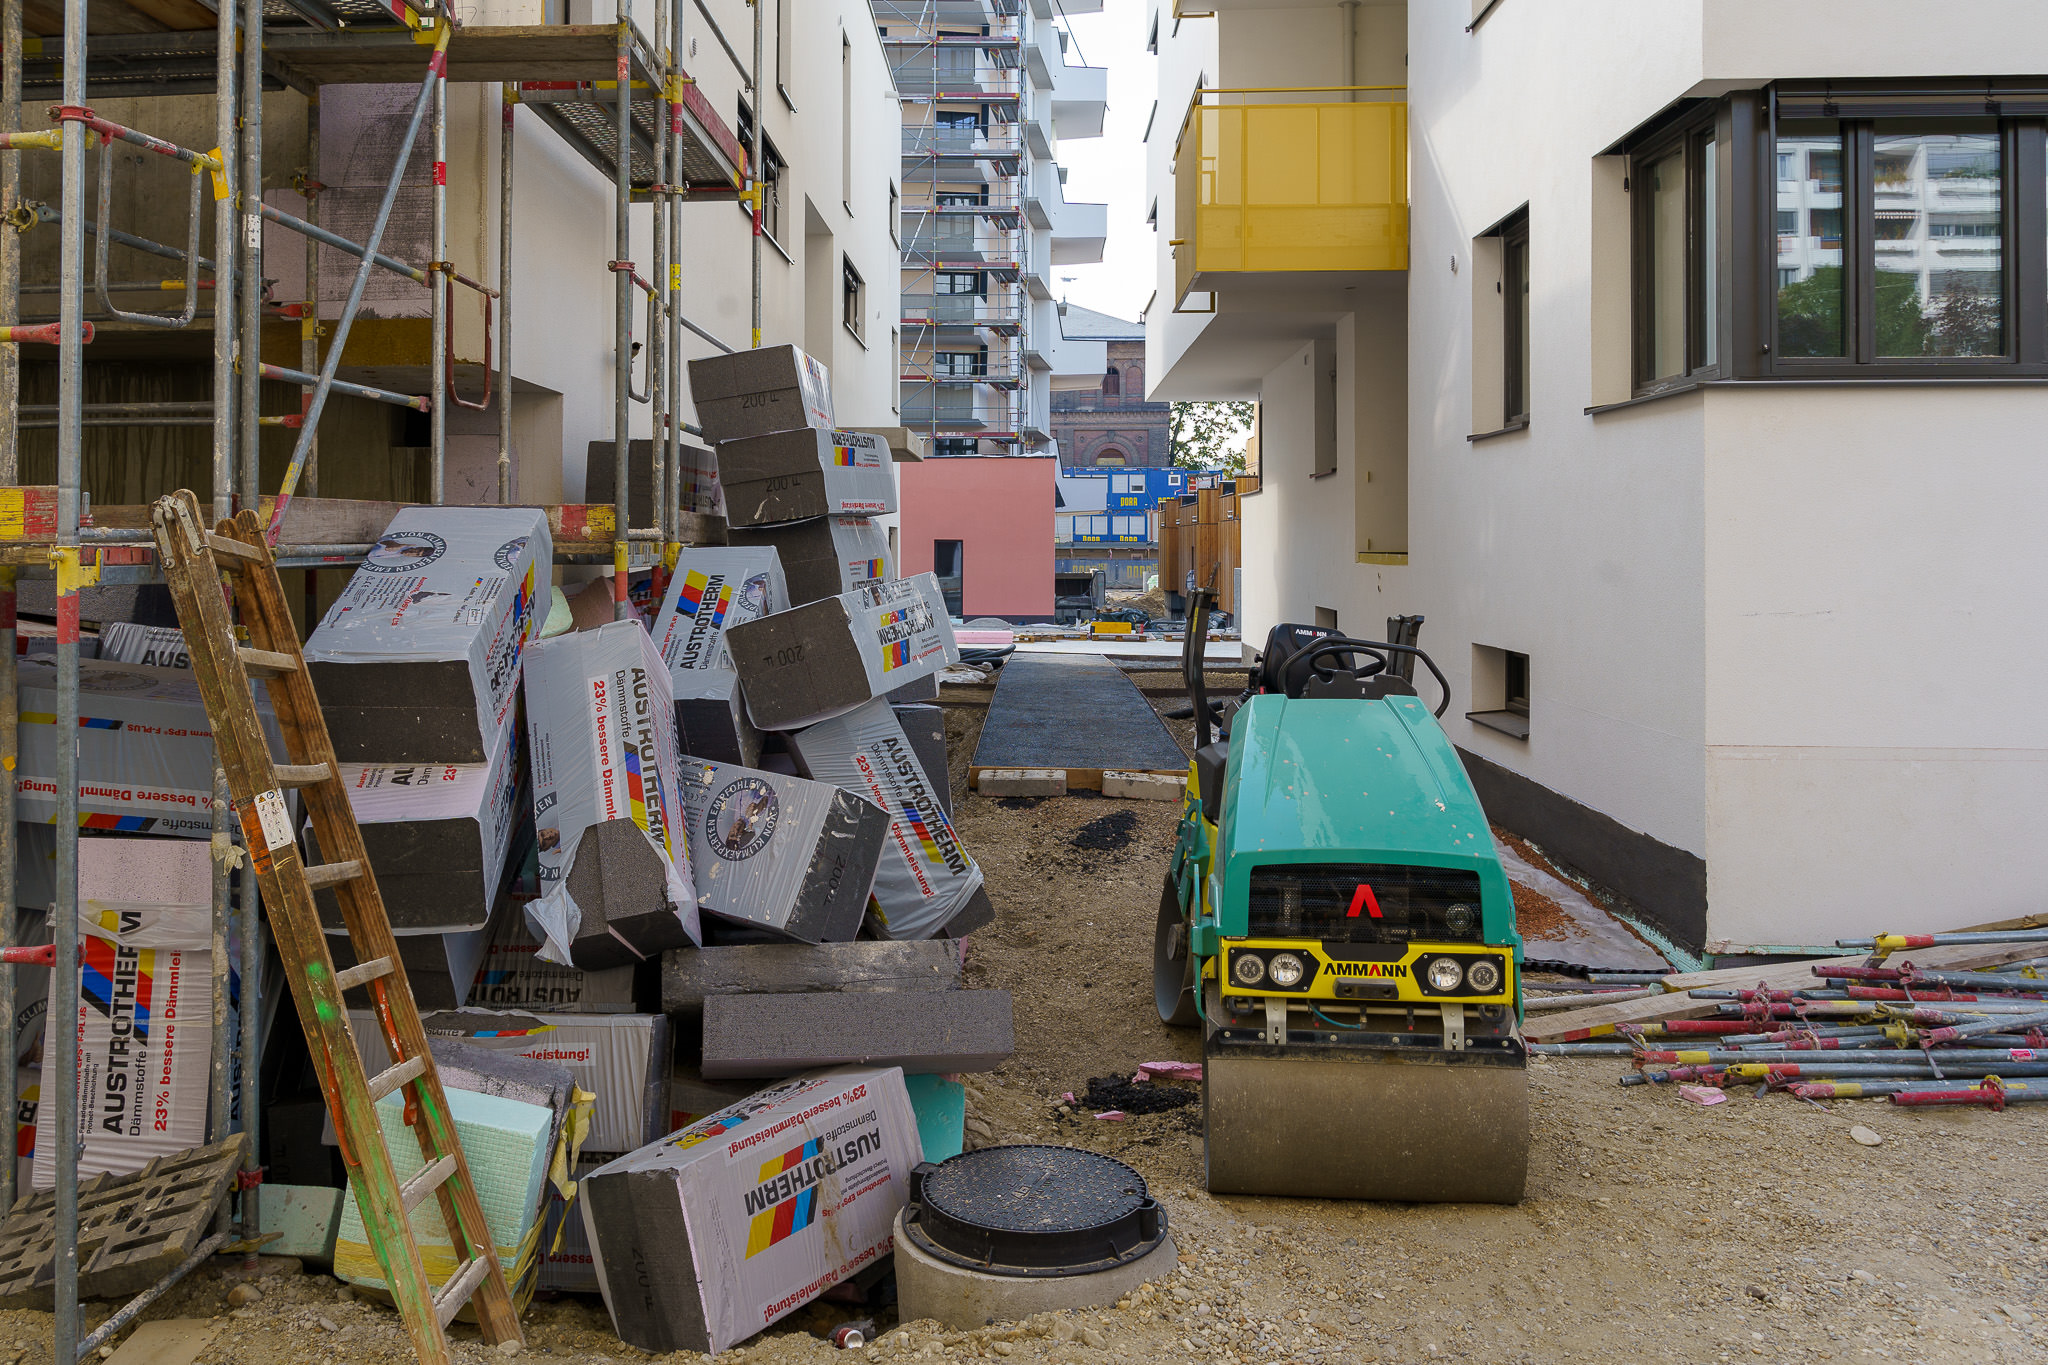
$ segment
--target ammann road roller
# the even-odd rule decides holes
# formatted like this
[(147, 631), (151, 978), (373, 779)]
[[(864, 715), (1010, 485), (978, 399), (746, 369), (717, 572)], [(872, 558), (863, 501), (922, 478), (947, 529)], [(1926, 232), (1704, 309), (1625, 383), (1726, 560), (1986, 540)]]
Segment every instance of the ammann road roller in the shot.
[[(1211, 1192), (1432, 1202), (1519, 1202), (1524, 1191), (1529, 1136), (1526, 1053), (1520, 1034), (1520, 946), (1510, 888), (1479, 801), (1439, 721), (1449, 689), (1436, 665), (1411, 642), (1420, 619), (1404, 617), (1409, 643), (1361, 641), (1321, 629), (1283, 624), (1271, 633), (1245, 695), (1220, 709), (1207, 696), (1201, 669), (1209, 594), (1192, 593), (1183, 663), (1198, 732), (1173, 859), (1162, 894), (1155, 941), (1155, 997), (1162, 1021), (1204, 1031), (1206, 1175)], [(1440, 697), (1433, 714), (1413, 685), (1414, 662), (1424, 665)]]

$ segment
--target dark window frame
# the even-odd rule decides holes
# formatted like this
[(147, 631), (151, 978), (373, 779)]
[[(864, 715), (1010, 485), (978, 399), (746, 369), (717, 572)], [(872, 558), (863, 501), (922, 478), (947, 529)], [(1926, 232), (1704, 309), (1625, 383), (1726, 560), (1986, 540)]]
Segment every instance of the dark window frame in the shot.
[(842, 255), (842, 324), (855, 340), (866, 346), (864, 319), (866, 295), (865, 280), (853, 263), (850, 256)]
[[(1725, 373), (1722, 344), (1729, 335), (1721, 288), (1707, 289), (1705, 211), (1711, 197), (1706, 193), (1704, 148), (1709, 141), (1716, 145), (1715, 246), (1722, 258), (1718, 274), (1724, 282), (1728, 275), (1727, 178), (1729, 143), (1725, 102), (1687, 105), (1627, 147), (1631, 254), (1631, 379), (1633, 395), (1640, 398), (1689, 388)], [(1649, 168), (1674, 153), (1680, 154), (1684, 189), (1682, 208), (1686, 229), (1683, 293), (1685, 358), (1675, 375), (1655, 375), (1654, 278), (1651, 195), (1644, 178)], [(1710, 310), (1716, 324), (1710, 334), (1707, 324)]]
[[(2003, 101), (1986, 100), (1980, 83), (1971, 109), (1960, 103), (1914, 109), (1907, 94), (1896, 108), (1856, 101), (1831, 106), (1842, 133), (1845, 357), (1790, 357), (1779, 354), (1775, 235), (1759, 233), (1753, 247), (1769, 265), (1749, 293), (1761, 338), (1761, 353), (1742, 377), (1815, 380), (2048, 379), (2048, 225), (2048, 88), (2013, 112), (2004, 112)], [(1878, 122), (1911, 122), (1937, 133), (1944, 121), (1998, 119), (2001, 208), (2006, 227), (2000, 240), (2006, 354), (1975, 357), (1881, 357), (1876, 354), (1876, 224), (1874, 148)], [(1756, 190), (1775, 210), (1777, 130), (1786, 96), (1774, 87), (1759, 123), (1758, 142), (1771, 155)], [(1854, 87), (1855, 96), (1881, 95), (1885, 86), (1876, 83)], [(1811, 118), (1817, 115), (1802, 110), (1791, 117)], [(1813, 97), (1791, 97), (1802, 105)]]
[(1530, 237), (1529, 211), (1524, 205), (1495, 231), (1500, 241), (1501, 265), (1499, 288), (1501, 296), (1502, 394), (1502, 427), (1527, 426), (1531, 407), (1528, 375), (1523, 372), (1524, 343), (1530, 323), (1527, 297)]

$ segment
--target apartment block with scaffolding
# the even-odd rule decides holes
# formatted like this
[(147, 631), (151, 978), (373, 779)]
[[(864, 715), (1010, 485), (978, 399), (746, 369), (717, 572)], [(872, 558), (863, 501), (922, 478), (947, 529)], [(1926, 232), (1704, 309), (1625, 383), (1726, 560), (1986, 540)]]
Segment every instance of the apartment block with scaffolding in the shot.
[[(798, 342), (831, 366), (842, 421), (887, 425), (897, 392), (893, 355), (869, 342), (897, 317), (893, 208), (897, 106), (881, 49), (859, 0), (820, 0), (768, 50), (764, 6), (737, 0), (636, 0), (562, 8), (526, 1), (260, 0), (181, 7), (136, 0), (0, 1), (0, 735), (0, 919), (0, 1058), (17, 1056), (16, 977), (77, 959), (80, 831), (137, 827), (84, 809), (75, 746), (54, 745), (51, 819), (34, 825), (15, 806), (22, 741), (15, 656), (29, 634), (54, 657), (54, 733), (79, 728), (81, 660), (92, 661), (92, 624), (127, 587), (160, 584), (148, 504), (182, 487), (197, 490), (215, 518), (253, 511), (266, 525), (295, 610), (309, 629), (402, 505), (517, 502), (546, 508), (558, 574), (651, 569), (658, 587), (665, 550), (722, 534), (692, 503), (681, 456), (695, 429), (684, 361), (754, 343)], [(78, 1076), (55, 1068), (37, 1126), (53, 1143), (57, 1360), (87, 1359), (180, 1277), (219, 1250), (256, 1247), (268, 1097), (258, 1093), (264, 938), (257, 899), (219, 855), (213, 885), (211, 1142), (246, 1133), (240, 1190), (186, 1260), (89, 1331), (79, 1312), (79, 1168), (65, 1119), (79, 1113)], [(236, 834), (219, 772), (179, 830), (226, 855)], [(795, 252), (768, 237), (755, 202), (802, 209)], [(54, 946), (14, 945), (14, 905), (48, 911)], [(49, 1019), (74, 1016), (80, 977), (64, 969), (48, 977)], [(772, 103), (764, 130), (747, 128), (759, 89), (839, 93), (839, 98)], [(241, 976), (239, 1032), (228, 1011), (230, 970)], [(12, 1204), (15, 1166), (0, 1163), (0, 1206)], [(613, 575), (614, 611), (626, 615), (626, 573)]]
[(1067, 203), (1056, 157), (1060, 138), (1100, 136), (1106, 100), (1106, 72), (1082, 64), (1054, 15), (1100, 11), (1100, 0), (1056, 6), (1053, 0), (873, 0), (872, 8), (902, 103), (900, 344), (903, 422), (928, 435), (934, 456), (1017, 455), (1047, 451), (1051, 444), (1050, 394), (1056, 374), (1102, 374), (1101, 346), (1067, 342), (1058, 323), (1053, 268), (1100, 261), (1106, 230), (1106, 206)]

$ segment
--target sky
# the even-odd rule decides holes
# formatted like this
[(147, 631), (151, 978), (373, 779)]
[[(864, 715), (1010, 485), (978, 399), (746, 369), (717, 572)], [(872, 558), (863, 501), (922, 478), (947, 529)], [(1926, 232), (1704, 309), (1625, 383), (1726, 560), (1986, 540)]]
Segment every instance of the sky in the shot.
[(1144, 223), (1146, 197), (1143, 131), (1154, 97), (1156, 59), (1145, 50), (1145, 5), (1142, 0), (1103, 0), (1103, 13), (1071, 16), (1067, 23), (1073, 39), (1068, 61), (1108, 69), (1108, 105), (1102, 138), (1062, 139), (1058, 160), (1068, 168), (1067, 201), (1108, 203), (1108, 237), (1101, 265), (1055, 267), (1054, 291), (1074, 303), (1135, 322), (1156, 287), (1153, 231)]

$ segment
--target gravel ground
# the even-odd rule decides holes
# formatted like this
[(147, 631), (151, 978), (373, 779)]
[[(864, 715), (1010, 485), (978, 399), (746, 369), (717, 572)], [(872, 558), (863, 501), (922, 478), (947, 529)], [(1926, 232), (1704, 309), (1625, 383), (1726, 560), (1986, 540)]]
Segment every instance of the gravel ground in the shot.
[[(955, 1334), (876, 1312), (883, 1338), (866, 1353), (879, 1360), (992, 1358), (1077, 1365), (1116, 1361), (1320, 1362), (1608, 1362), (1851, 1361), (2048, 1361), (2048, 1253), (2044, 1253), (2048, 1116), (2039, 1108), (1907, 1112), (1876, 1101), (1819, 1106), (1738, 1092), (1722, 1106), (1695, 1108), (1668, 1089), (1619, 1089), (1624, 1062), (1537, 1059), (1530, 1074), (1534, 1129), (1528, 1196), (1517, 1208), (1388, 1205), (1209, 1196), (1203, 1189), (1198, 1106), (1101, 1122), (1060, 1104), (1095, 1077), (1128, 1077), (1139, 1061), (1199, 1057), (1196, 1035), (1159, 1025), (1149, 996), (1149, 939), (1176, 812), (1172, 805), (1083, 798), (1003, 803), (964, 793), (964, 768), (980, 712), (950, 707), (961, 839), (984, 865), (1001, 920), (972, 943), (968, 981), (1015, 993), (1018, 1053), (1002, 1070), (970, 1079), (971, 1142), (1062, 1141), (1109, 1153), (1139, 1168), (1167, 1207), (1182, 1262), (1174, 1275), (1116, 1306)], [(393, 1362), (412, 1358), (390, 1310), (348, 1297), (330, 1277), (281, 1271), (255, 1282), (262, 1298), (231, 1310), (224, 1297), (235, 1282), (208, 1271), (169, 1294), (147, 1316), (221, 1319), (203, 1362)], [(617, 1341), (598, 1301), (561, 1298), (528, 1311), (526, 1354), (581, 1365), (654, 1359)], [(840, 1357), (821, 1337), (835, 1323), (871, 1310), (817, 1304), (720, 1360), (782, 1365)], [(0, 1312), (0, 1365), (50, 1359), (48, 1314)], [(458, 1327), (458, 1359), (503, 1360)], [(1884, 1144), (1870, 1149), (1850, 1139), (1854, 1123), (1876, 1130)]]

